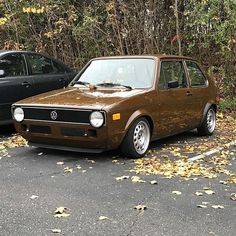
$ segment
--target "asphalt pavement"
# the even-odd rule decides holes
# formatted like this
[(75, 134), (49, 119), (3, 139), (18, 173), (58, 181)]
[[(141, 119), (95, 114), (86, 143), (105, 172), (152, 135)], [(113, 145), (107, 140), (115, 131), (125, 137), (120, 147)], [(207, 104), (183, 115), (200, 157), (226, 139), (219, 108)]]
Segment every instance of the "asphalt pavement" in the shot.
[[(118, 150), (95, 155), (42, 149), (30, 147), (21, 147), (8, 150), (10, 157), (5, 157), (0, 160), (0, 236), (64, 235), (95, 236), (104, 236), (109, 235), (116, 236), (153, 236), (157, 235), (172, 236), (195, 236), (213, 235), (232, 236), (236, 235), (236, 201), (230, 199), (231, 194), (236, 192), (236, 184), (222, 184), (222, 176), (211, 179), (200, 177), (194, 180), (188, 180), (178, 177), (170, 178), (160, 175), (137, 175), (146, 182), (134, 183), (130, 178), (126, 179), (123, 176), (138, 176), (130, 171), (134, 166), (133, 160), (120, 156)], [(178, 146), (180, 138), (195, 142), (196, 138), (192, 132), (151, 144), (156, 151), (168, 142)], [(229, 167), (232, 171), (236, 172), (236, 145), (231, 145), (227, 150), (232, 156)], [(63, 206), (63, 212), (70, 215), (63, 217), (55, 217), (55, 209)], [(205, 189), (213, 190), (214, 194), (198, 196), (194, 194)], [(0, 133), (1, 139), (10, 136), (13, 130), (8, 128)], [(146, 210), (138, 210), (134, 208), (139, 205), (146, 206)], [(220, 206), (225, 208), (215, 209), (211, 206)], [(123, 177), (124, 179), (119, 181), (116, 177)], [(150, 184), (154, 179), (158, 184)], [(206, 205), (203, 209), (197, 205)]]

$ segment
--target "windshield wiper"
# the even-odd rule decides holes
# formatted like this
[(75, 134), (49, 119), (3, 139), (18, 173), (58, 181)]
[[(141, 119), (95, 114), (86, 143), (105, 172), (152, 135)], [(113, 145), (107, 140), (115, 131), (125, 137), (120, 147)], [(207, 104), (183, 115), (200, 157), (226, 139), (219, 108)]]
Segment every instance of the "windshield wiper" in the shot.
[(94, 86), (98, 86), (111, 87), (121, 86), (122, 87), (128, 88), (126, 89), (132, 90), (132, 87), (130, 86), (117, 83), (105, 82), (103, 83), (99, 83)]
[(89, 87), (91, 84), (89, 82), (81, 81), (77, 80), (79, 81), (75, 81), (73, 84), (73, 85), (77, 84), (87, 86), (85, 87)]

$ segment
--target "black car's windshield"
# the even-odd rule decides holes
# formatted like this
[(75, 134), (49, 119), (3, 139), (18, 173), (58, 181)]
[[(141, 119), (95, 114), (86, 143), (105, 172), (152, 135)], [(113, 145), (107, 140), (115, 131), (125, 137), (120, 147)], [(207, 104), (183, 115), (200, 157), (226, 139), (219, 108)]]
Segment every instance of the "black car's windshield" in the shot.
[(129, 89), (134, 88), (150, 88), (153, 83), (155, 62), (153, 59), (135, 58), (130, 58), (126, 59), (101, 59), (92, 61), (86, 69), (74, 83), (74, 87), (82, 84), (90, 84), (96, 86), (102, 86), (109, 87), (120, 86), (125, 87)]

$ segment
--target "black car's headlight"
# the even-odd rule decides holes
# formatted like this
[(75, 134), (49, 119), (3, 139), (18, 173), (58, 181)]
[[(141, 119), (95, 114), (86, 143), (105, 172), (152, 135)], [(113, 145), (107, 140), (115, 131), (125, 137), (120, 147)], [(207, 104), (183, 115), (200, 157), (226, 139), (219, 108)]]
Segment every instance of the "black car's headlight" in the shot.
[(14, 119), (18, 122), (22, 122), (24, 119), (24, 112), (22, 108), (18, 107), (14, 109), (13, 114)]
[(93, 127), (97, 128), (101, 127), (104, 123), (104, 118), (103, 113), (98, 111), (95, 111), (91, 113), (90, 118), (90, 123)]

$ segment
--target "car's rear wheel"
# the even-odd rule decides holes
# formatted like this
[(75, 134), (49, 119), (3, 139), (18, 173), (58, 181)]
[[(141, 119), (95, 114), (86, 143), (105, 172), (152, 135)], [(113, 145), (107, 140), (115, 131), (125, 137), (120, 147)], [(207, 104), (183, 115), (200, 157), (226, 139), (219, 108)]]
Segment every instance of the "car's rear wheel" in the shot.
[(216, 123), (216, 113), (214, 108), (212, 107), (210, 107), (207, 112), (202, 123), (200, 127), (198, 127), (198, 133), (201, 135), (212, 135), (215, 129)]
[(127, 156), (131, 157), (136, 158), (144, 156), (148, 149), (150, 141), (150, 137), (151, 135), (149, 122), (144, 118), (139, 118), (132, 124), (127, 133), (122, 143), (121, 148), (122, 153)]

